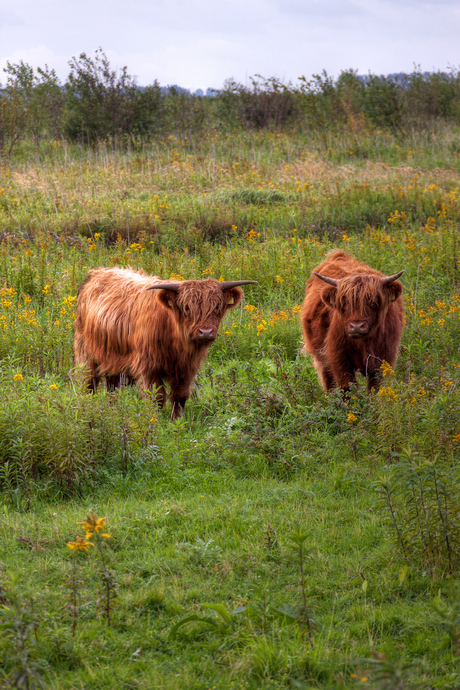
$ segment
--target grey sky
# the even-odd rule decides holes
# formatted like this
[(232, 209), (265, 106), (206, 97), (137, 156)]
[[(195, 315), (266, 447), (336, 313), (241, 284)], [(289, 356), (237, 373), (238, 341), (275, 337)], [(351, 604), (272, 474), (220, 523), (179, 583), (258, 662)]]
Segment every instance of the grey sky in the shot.
[[(445, 70), (449, 66), (460, 67), (460, 0), (454, 0), (254, 0), (89, 0), (17, 0), (13, 3), (0, 0), (0, 67), (22, 59), (35, 67), (49, 64), (64, 81), (69, 71), (68, 60), (82, 52), (90, 54), (100, 46), (107, 54), (113, 67), (127, 66), (129, 73), (136, 76), (139, 84), (146, 85), (158, 79), (161, 85), (176, 84), (192, 89), (222, 86), (225, 79), (232, 77), (245, 84), (248, 77), (257, 73), (292, 81), (303, 75), (307, 77), (324, 70), (336, 77), (342, 69), (355, 68), (361, 74), (384, 74), (402, 71), (411, 72), (415, 63), (425, 70)], [(0, 83), (4, 76), (0, 71)]]

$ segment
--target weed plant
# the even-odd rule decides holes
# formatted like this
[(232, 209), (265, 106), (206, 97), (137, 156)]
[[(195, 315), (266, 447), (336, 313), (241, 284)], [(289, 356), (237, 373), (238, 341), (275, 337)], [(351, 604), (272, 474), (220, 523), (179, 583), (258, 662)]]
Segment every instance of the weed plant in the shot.
[[(32, 138), (17, 143), (9, 163), (0, 169), (0, 605), (0, 665), (5, 685), (58, 688), (247, 688), (458, 687), (458, 570), (459, 566), (458, 463), (460, 455), (460, 331), (458, 127), (438, 120), (402, 139), (397, 129), (377, 130), (349, 117), (340, 132), (292, 130), (209, 130), (198, 138), (183, 122), (181, 135), (164, 133), (151, 143), (123, 148), (96, 141), (91, 148), (58, 139), (40, 142), (40, 159)], [(173, 423), (152, 397), (130, 387), (87, 395), (73, 362), (72, 343), (77, 289), (92, 267), (129, 266), (170, 280), (205, 278), (254, 279), (239, 308), (227, 316), (202, 368), (184, 417)], [(307, 277), (332, 247), (339, 247), (388, 274), (404, 269), (405, 328), (396, 370), (383, 363), (380, 393), (368, 395), (361, 379), (345, 401), (339, 392), (324, 396), (311, 361), (303, 355), (299, 317)], [(75, 525), (85, 514), (93, 536), (75, 534)], [(97, 531), (98, 515), (108, 516), (110, 539)]]

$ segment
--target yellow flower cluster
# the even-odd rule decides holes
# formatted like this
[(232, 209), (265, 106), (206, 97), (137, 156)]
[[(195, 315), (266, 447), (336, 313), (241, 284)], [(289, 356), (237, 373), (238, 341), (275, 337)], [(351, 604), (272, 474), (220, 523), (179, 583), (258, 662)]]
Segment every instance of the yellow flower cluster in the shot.
[(130, 254), (133, 252), (135, 253), (138, 252), (143, 252), (145, 249), (145, 247), (138, 243), (133, 243), (126, 248), (125, 253)]
[(155, 194), (151, 200), (150, 198), (150, 203), (152, 206), (152, 214), (155, 221), (159, 221), (164, 220), (166, 216), (166, 212), (169, 208), (168, 203), (167, 205), (166, 201), (168, 197), (166, 194), (163, 202), (159, 196)]
[(382, 364), (380, 368), (382, 370), (383, 376), (383, 377), (390, 376), (394, 376), (395, 374), (394, 370), (393, 369), (389, 363), (384, 360), (383, 360)]
[[(421, 325), (431, 326), (435, 323), (442, 327), (449, 320), (460, 318), (460, 296), (455, 293), (452, 297), (452, 301), (448, 304), (438, 299), (433, 306), (428, 307), (428, 309), (421, 309), (417, 312), (417, 316), (420, 320)], [(412, 312), (415, 310), (412, 303), (409, 301), (409, 308)]]
[(387, 398), (389, 401), (394, 402), (398, 399), (398, 395), (392, 388), (388, 387), (383, 387), (378, 391), (378, 396), (382, 398)]
[(296, 319), (295, 314), (297, 313), (292, 311), (286, 310), (276, 311), (272, 312), (269, 323), (270, 326), (274, 326), (277, 322), (284, 321), (292, 321)]
[(87, 237), (88, 247), (89, 251), (92, 252), (96, 247), (97, 246), (92, 237), (88, 238)]
[(81, 522), (77, 522), (77, 524), (81, 525), (86, 532), (86, 539), (88, 540), (92, 538), (95, 532), (101, 536), (101, 537), (110, 538), (110, 534), (104, 533), (106, 518), (97, 518), (97, 517), (92, 510), (86, 517), (86, 520)]
[(255, 229), (251, 229), (245, 236), (246, 240), (250, 241), (248, 242), (253, 242), (261, 236), (261, 233), (257, 233)]
[(446, 392), (450, 391), (452, 386), (454, 385), (454, 382), (442, 376), (440, 376), (440, 382), (442, 383), (443, 387), (443, 391)]
[(382, 247), (386, 247), (386, 245), (392, 245), (395, 243), (395, 239), (396, 238), (392, 237), (383, 230), (378, 230), (368, 225), (365, 230), (370, 234), (371, 238), (379, 242)]
[(388, 217), (388, 222), (398, 224), (402, 226), (406, 225), (408, 221), (408, 217), (406, 213), (404, 212), (399, 212), (399, 210), (395, 210), (392, 214), (391, 212), (389, 219)]
[(94, 544), (81, 536), (77, 536), (76, 541), (72, 542), (68, 542), (67, 546), (72, 550), (76, 552), (84, 551), (87, 552), (88, 550), (87, 546), (94, 546)]
[(435, 232), (436, 226), (436, 219), (432, 217), (428, 217), (428, 218), (425, 225), (423, 228), (427, 233), (432, 234)]

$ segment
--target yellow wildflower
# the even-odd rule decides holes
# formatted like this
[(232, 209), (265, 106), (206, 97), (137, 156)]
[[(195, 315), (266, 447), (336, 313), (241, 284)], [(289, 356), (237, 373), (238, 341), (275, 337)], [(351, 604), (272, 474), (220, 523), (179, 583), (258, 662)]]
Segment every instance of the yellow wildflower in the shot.
[(94, 531), (99, 534), (103, 537), (111, 538), (109, 534), (101, 533), (105, 527), (106, 518), (97, 518), (93, 511), (92, 511), (86, 516), (86, 520), (82, 522), (77, 522), (77, 524), (81, 524), (86, 532), (86, 539), (90, 539), (93, 535)]
[(260, 237), (260, 233), (257, 233), (255, 229), (251, 229), (245, 236), (246, 240), (247, 240), (250, 242), (254, 242), (256, 238)]
[(358, 418), (351, 412), (350, 412), (347, 417), (347, 422), (351, 424), (352, 424), (358, 420)]
[(57, 390), (57, 385), (53, 384), (48, 387), (52, 390)]
[(75, 542), (68, 542), (67, 546), (72, 550), (77, 552), (82, 551), (88, 552), (88, 546), (94, 546), (94, 544), (89, 541), (81, 536), (77, 536)]
[(383, 377), (390, 376), (394, 376), (395, 374), (394, 370), (393, 369), (389, 363), (384, 360), (383, 360), (382, 364), (380, 368), (381, 369), (383, 373)]
[(382, 387), (379, 391), (377, 395), (382, 398), (387, 397), (390, 401), (395, 402), (398, 397), (398, 395), (392, 388), (388, 387), (389, 388)]
[(14, 381), (23, 381), (23, 375), (21, 374), (18, 374), (14, 375)]

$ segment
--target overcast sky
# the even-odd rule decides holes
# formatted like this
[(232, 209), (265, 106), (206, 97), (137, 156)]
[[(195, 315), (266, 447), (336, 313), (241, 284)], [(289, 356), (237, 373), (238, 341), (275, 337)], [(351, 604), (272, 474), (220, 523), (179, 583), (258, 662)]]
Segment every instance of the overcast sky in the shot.
[[(267, 0), (59, 0), (0, 0), (0, 68), (11, 62), (24, 61), (36, 67), (48, 64), (64, 81), (69, 72), (68, 60), (82, 52), (92, 55), (101, 46), (115, 69), (126, 65), (140, 85), (148, 85), (157, 79), (161, 85), (176, 84), (192, 89), (220, 88), (228, 77), (246, 84), (249, 76), (257, 74), (295, 82), (299, 76), (309, 76), (324, 70), (336, 78), (343, 69), (356, 68), (359, 74), (383, 74), (412, 71), (415, 64), (428, 71), (460, 67), (460, 0)], [(4, 74), (0, 69), (0, 82), (4, 82)]]

